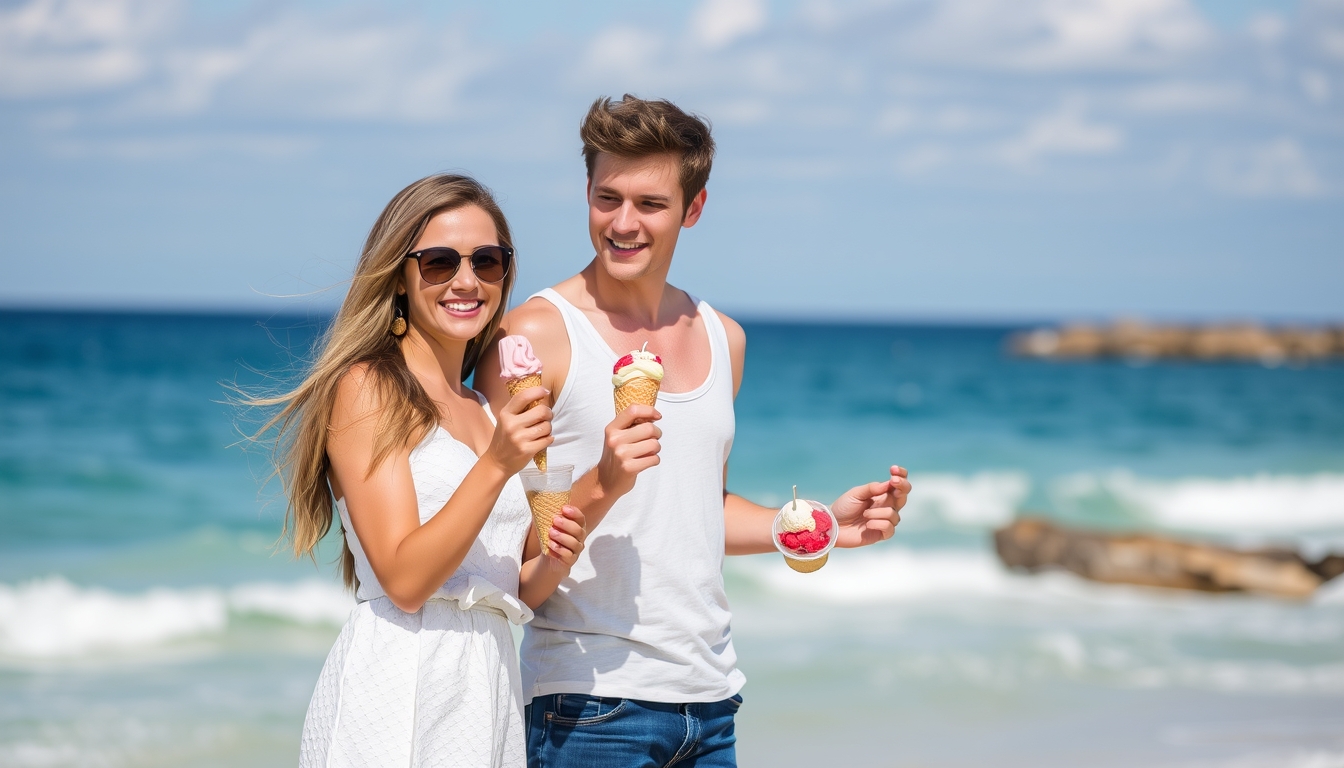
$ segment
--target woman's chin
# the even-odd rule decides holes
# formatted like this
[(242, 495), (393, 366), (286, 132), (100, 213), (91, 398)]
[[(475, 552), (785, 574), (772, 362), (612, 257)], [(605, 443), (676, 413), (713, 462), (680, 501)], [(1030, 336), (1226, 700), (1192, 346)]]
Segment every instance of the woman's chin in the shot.
[(469, 341), (479, 335), (486, 327), (488, 323), (488, 316), (483, 310), (477, 312), (474, 316), (465, 318), (449, 316), (441, 319), (438, 328), (440, 332), (445, 338), (463, 342)]

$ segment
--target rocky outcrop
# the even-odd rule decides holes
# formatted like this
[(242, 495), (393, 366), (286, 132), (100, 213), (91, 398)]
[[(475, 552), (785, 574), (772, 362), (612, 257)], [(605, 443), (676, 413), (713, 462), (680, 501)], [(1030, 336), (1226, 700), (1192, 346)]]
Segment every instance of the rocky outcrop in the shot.
[(1062, 527), (1040, 518), (1026, 517), (994, 532), (994, 542), (1001, 561), (1010, 568), (1034, 572), (1046, 569), (1063, 569), (1095, 581), (1218, 592), (1248, 592), (1291, 598), (1305, 598), (1326, 581), (1344, 572), (1344, 556), (1331, 555), (1318, 562), (1309, 562), (1293, 550), (1277, 548), (1242, 550), (1145, 534), (1113, 534)]
[(1185, 359), (1211, 361), (1252, 361), (1274, 366), (1289, 361), (1308, 361), (1344, 357), (1344, 326), (1269, 328), (1250, 323), (1200, 326), (1156, 325), (1130, 320), (1103, 326), (1083, 324), (1066, 325), (1060, 328), (1042, 328), (1014, 335), (1009, 341), (1011, 352), (1021, 356), (1054, 359), (1123, 358), (1130, 359)]

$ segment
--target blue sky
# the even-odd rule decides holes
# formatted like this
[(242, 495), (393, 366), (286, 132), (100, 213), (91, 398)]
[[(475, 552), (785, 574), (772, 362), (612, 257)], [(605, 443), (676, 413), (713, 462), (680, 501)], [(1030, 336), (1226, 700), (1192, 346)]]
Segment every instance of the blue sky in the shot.
[(417, 177), (441, 170), (469, 171), (498, 192), (518, 235), (521, 296), (576, 272), (590, 257), (576, 125), (595, 96), (627, 93), (668, 98), (713, 120), (719, 147), (705, 219), (682, 237), (672, 281), (742, 316), (1014, 319), (1124, 315), (1206, 318), (1340, 319), (1344, 306), (1344, 0), (703, 0), (691, 3), (355, 3), (135, 0), (35, 0), (0, 4), (0, 306), (317, 309), (335, 306), (368, 227), (391, 194)]

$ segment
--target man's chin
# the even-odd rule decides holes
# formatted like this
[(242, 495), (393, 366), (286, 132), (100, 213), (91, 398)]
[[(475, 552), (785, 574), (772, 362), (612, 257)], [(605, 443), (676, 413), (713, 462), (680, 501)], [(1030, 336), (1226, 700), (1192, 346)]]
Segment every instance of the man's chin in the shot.
[(630, 258), (614, 257), (608, 254), (603, 254), (598, 257), (598, 262), (603, 271), (611, 278), (622, 282), (637, 280), (649, 275), (652, 271), (651, 261), (643, 254)]

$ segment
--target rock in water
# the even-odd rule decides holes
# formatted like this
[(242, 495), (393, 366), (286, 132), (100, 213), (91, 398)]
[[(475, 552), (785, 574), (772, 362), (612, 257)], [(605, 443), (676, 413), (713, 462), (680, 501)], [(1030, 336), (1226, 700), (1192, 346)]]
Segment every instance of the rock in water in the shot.
[(1007, 567), (1034, 572), (1059, 567), (1095, 581), (1219, 592), (1249, 592), (1298, 599), (1308, 597), (1318, 586), (1344, 571), (1344, 556), (1329, 555), (1318, 563), (1309, 563), (1298, 553), (1290, 549), (1270, 548), (1239, 550), (1212, 544), (1189, 542), (1148, 534), (1113, 534), (1062, 527), (1040, 518), (1027, 517), (994, 532), (996, 552)]

